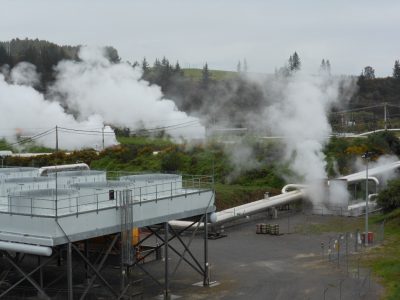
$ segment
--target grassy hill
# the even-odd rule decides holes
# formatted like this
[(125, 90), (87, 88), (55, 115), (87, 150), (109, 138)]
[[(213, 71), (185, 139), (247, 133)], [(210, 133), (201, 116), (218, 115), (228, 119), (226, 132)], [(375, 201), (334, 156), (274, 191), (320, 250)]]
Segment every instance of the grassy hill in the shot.
[[(210, 70), (210, 71), (212, 75), (212, 79), (219, 81), (220, 80), (224, 80), (233, 78), (237, 76), (239, 74), (236, 72), (232, 71), (214, 70)], [(182, 69), (185, 77), (188, 77), (196, 81), (201, 79), (202, 77), (202, 69), (189, 68), (187, 69)]]

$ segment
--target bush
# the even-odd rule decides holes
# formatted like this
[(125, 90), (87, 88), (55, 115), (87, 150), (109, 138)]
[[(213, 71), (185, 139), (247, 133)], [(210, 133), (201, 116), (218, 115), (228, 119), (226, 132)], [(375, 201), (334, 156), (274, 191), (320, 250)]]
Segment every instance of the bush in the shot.
[(388, 182), (388, 185), (386, 189), (380, 192), (378, 197), (377, 200), (378, 205), (382, 207), (385, 212), (388, 212), (400, 207), (400, 179), (396, 179), (398, 180), (392, 180)]

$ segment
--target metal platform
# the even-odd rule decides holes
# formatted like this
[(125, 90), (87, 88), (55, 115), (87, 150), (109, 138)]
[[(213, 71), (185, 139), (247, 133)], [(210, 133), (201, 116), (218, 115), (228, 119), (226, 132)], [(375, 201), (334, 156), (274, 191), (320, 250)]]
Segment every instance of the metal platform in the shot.
[[(121, 228), (121, 191), (116, 190), (117, 184), (105, 184), (101, 187), (109, 187), (106, 193), (103, 188), (100, 193), (82, 194), (75, 189), (25, 191), (14, 194), (8, 196), (7, 203), (2, 203), (0, 211), (0, 241), (14, 242), (46, 246), (53, 246), (119, 232)], [(126, 189), (128, 181), (120, 182), (125, 189), (130, 191), (129, 207), (132, 215), (132, 226), (137, 227), (143, 227), (178, 219), (187, 218), (214, 211), (214, 195), (210, 182), (191, 181), (183, 183), (184, 188), (179, 185), (163, 183), (146, 188), (141, 187)]]

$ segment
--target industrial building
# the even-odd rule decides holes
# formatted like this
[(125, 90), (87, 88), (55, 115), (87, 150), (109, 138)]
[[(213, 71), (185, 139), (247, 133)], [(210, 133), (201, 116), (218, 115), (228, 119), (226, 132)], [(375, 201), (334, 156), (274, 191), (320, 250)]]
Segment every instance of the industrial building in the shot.
[[(136, 267), (142, 270), (144, 258), (156, 254), (159, 259), (162, 248), (165, 267), (165, 278), (160, 291), (166, 299), (170, 297), (168, 256), (170, 251), (180, 254), (169, 242), (173, 239), (179, 240), (184, 246), (185, 252), (191, 251), (179, 236), (199, 221), (204, 224), (208, 222), (210, 214), (215, 211), (213, 184), (212, 178), (207, 176), (184, 176), (169, 174), (142, 174), (118, 176), (114, 174), (108, 176), (106, 172), (90, 170), (79, 165), (75, 171), (73, 166), (60, 166), (41, 169), (29, 168), (0, 168), (0, 265), (4, 271), (0, 273), (2, 282), (8, 282), (9, 286), (0, 290), (0, 298), (11, 296), (22, 297), (21, 291), (28, 287), (21, 282), (29, 282), (29, 286), (42, 298), (49, 299), (55, 296), (53, 280), (48, 280), (48, 272), (54, 273), (54, 263), (57, 267), (58, 283), (65, 283), (63, 289), (65, 298), (70, 299), (90, 297), (95, 282), (102, 285), (110, 298), (130, 298), (134, 287), (128, 275)], [(190, 260), (182, 255), (182, 259), (196, 271), (201, 274), (204, 285), (208, 286), (207, 230), (205, 230), (204, 241), (204, 257), (198, 258), (191, 255)], [(119, 288), (101, 273), (111, 256), (119, 258)], [(187, 219), (191, 224), (187, 228), (176, 230), (168, 225), (171, 220)], [(144, 240), (156, 235), (160, 242), (152, 247), (146, 246), (145, 254), (141, 253)], [(137, 234), (137, 228), (146, 228), (148, 233), (145, 237)], [(84, 268), (75, 268), (77, 259)], [(32, 268), (32, 260), (37, 262)], [(148, 274), (152, 279), (156, 280), (154, 276)], [(106, 179), (112, 176), (113, 180)]]

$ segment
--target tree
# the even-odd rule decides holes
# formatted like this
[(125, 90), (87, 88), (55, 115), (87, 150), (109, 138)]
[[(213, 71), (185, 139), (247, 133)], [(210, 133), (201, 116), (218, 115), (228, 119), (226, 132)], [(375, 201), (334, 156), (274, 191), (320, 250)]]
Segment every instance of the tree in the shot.
[(174, 67), (173, 72), (175, 75), (182, 76), (184, 75), (184, 73), (180, 66), (179, 62), (177, 61), (175, 65), (175, 69)]
[(161, 64), (158, 58), (157, 57), (153, 65), (153, 69), (156, 71), (157, 71), (161, 68)]
[(291, 72), (295, 71), (299, 71), (301, 68), (301, 62), (298, 54), (296, 53), (298, 52), (294, 52), (294, 54), (289, 57), (288, 65), (289, 69)]
[(375, 79), (375, 70), (370, 66), (366, 66), (363, 71), (362, 74), (363, 78), (368, 80), (373, 79)]
[(320, 73), (322, 74), (326, 74), (330, 75), (331, 70), (331, 66), (329, 60), (322, 59), (320, 67)]
[(237, 72), (240, 73), (242, 72), (241, 66), (241, 62), (239, 61), (238, 60), (237, 68)]
[(320, 67), (320, 72), (323, 73), (326, 71), (326, 66), (325, 59), (322, 59)]
[(121, 59), (119, 56), (118, 52), (114, 47), (108, 46), (104, 48), (105, 52), (105, 55), (111, 63), (118, 63), (122, 60)]
[(141, 64), (142, 73), (142, 77), (146, 79), (149, 74), (150, 70), (149, 64), (146, 59), (145, 57), (144, 57)]
[(3, 46), (0, 45), (0, 66), (4, 65), (5, 64), (9, 64), (10, 62), (10, 58), (6, 50)]
[(203, 88), (207, 89), (211, 80), (211, 74), (208, 68), (208, 64), (206, 63), (203, 68), (202, 73), (202, 81), (201, 81)]
[(331, 65), (329, 60), (326, 60), (326, 70), (329, 75), (331, 74)]
[(399, 60), (396, 60), (394, 65), (393, 72), (393, 78), (398, 79), (400, 79), (400, 64)]
[(378, 205), (382, 207), (385, 212), (387, 212), (395, 209), (399, 207), (400, 207), (400, 180), (398, 179), (396, 180), (392, 180), (388, 182), (387, 188), (381, 191), (378, 196), (377, 201)]

